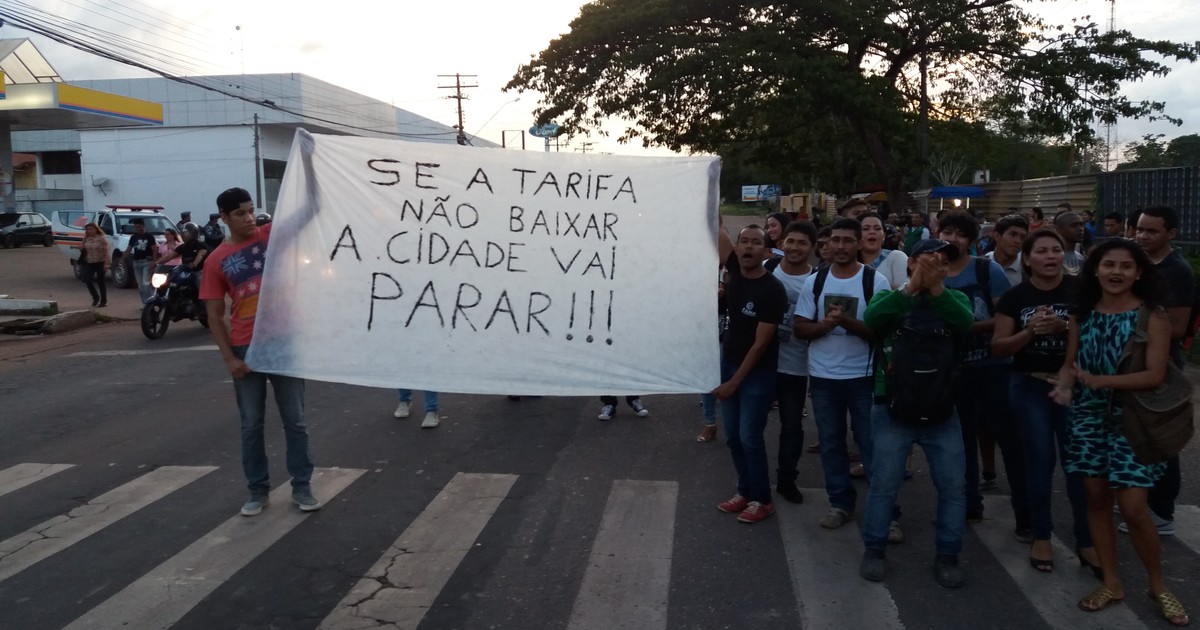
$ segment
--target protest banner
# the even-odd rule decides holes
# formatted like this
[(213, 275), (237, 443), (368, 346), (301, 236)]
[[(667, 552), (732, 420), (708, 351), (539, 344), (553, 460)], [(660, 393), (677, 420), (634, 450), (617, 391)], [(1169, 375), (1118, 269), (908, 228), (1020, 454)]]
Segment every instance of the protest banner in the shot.
[(716, 302), (717, 157), (626, 157), (533, 152), (314, 134), (299, 130), (296, 135), (276, 207), (248, 364), (255, 370), (350, 384), (484, 394), (571, 395), (707, 392), (719, 384)]

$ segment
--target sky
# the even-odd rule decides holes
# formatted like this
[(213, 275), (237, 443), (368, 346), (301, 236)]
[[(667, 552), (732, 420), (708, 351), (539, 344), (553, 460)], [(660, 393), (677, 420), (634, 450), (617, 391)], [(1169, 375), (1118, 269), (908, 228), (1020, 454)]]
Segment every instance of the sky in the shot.
[[(393, 3), (365, 0), (267, 2), (220, 0), (25, 0), (25, 6), (11, 0), (0, 0), (0, 8), (34, 6), (60, 17), (171, 51), (175, 58), (186, 58), (187, 74), (220, 74), (298, 72), (342, 86), (449, 125), (456, 124), (455, 104), (439, 86), (452, 85), (457, 72), (479, 87), (467, 90), (464, 126), (467, 132), (500, 143), (502, 132), (529, 129), (538, 95), (501, 91), (516, 70), (568, 29), (583, 3), (578, 0), (526, 0), (518, 4), (483, 0), (405, 0)], [(1127, 85), (1129, 96), (1167, 101), (1168, 112), (1185, 120), (1181, 129), (1164, 122), (1124, 121), (1117, 126), (1117, 139), (1123, 143), (1153, 132), (1173, 136), (1200, 132), (1200, 64), (1183, 64), (1168, 76)], [(1194, 42), (1200, 18), (1200, 0), (1116, 0), (1117, 26), (1144, 38)], [(66, 81), (141, 76), (148, 74), (55, 43), (11, 26), (2, 26), (0, 38), (30, 37)], [(1031, 0), (1025, 4), (1052, 23), (1069, 23), (1070, 18), (1090, 15), (1103, 26), (1108, 22), (1108, 0)], [(618, 145), (619, 125), (611, 125), (612, 135), (577, 139), (566, 150), (586, 150), (624, 154), (666, 154), (664, 149), (646, 151), (640, 144)], [(540, 149), (541, 140), (526, 137), (529, 149)]]

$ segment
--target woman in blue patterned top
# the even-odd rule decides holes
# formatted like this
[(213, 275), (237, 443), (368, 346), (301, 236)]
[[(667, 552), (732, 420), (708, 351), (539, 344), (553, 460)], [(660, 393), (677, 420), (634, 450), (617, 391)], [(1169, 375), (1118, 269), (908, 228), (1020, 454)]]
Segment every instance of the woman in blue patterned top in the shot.
[[(1162, 574), (1160, 542), (1147, 505), (1147, 491), (1162, 473), (1163, 464), (1146, 465), (1138, 461), (1120, 428), (1120, 399), (1114, 399), (1114, 390), (1137, 390), (1155, 388), (1165, 380), (1171, 328), (1161, 304), (1162, 288), (1147, 254), (1135, 243), (1118, 239), (1100, 244), (1084, 263), (1070, 325), (1066, 358), (1051, 396), (1057, 403), (1070, 406), (1066, 471), (1083, 474), (1088, 507), (1088, 522), (1104, 577), (1103, 584), (1077, 604), (1084, 611), (1095, 612), (1124, 599), (1125, 593), (1116, 568), (1116, 525), (1112, 509), (1114, 498), (1130, 530), (1133, 545), (1147, 571), (1151, 597), (1157, 602), (1163, 615), (1174, 625), (1186, 625), (1189, 620), (1185, 609), (1166, 588)], [(1137, 326), (1140, 309), (1148, 308), (1147, 370), (1117, 375), (1118, 359)]]

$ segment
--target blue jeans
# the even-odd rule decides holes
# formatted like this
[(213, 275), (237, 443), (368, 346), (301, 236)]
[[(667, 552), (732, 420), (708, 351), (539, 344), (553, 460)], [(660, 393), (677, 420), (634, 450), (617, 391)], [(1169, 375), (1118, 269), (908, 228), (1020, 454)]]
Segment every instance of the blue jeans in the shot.
[[(764, 433), (775, 390), (776, 372), (772, 369), (754, 369), (742, 382), (733, 396), (720, 402), (726, 438), (738, 477), (737, 492), (748, 500), (769, 504), (772, 500), (769, 484), (769, 472), (764, 437)], [(728, 381), (740, 366), (722, 358), (722, 381)]]
[(966, 514), (965, 483), (965, 451), (958, 415), (935, 425), (923, 426), (908, 424), (894, 420), (884, 405), (875, 405), (872, 414), (873, 467), (870, 472), (870, 483), (864, 509), (862, 537), (865, 548), (882, 551), (886, 549), (888, 530), (893, 519), (897, 495), (904, 481), (906, 460), (914, 444), (921, 445), (930, 468), (930, 474), (938, 495), (936, 517), (936, 554), (941, 555), (956, 555), (961, 551)]
[[(304, 417), (304, 400), (305, 380), (298, 378), (252, 371), (241, 378), (234, 378), (233, 382), (241, 420), (242, 464), (251, 496), (266, 496), (270, 489), (267, 458), (265, 448), (264, 426), (267, 382), (271, 382), (277, 406), (283, 423), (286, 445), (286, 463), (294, 492), (309, 489), (314, 466), (309, 448), (307, 428)], [(232, 349), (239, 359), (244, 359), (247, 346), (237, 346)]]
[[(1020, 373), (1014, 373), (1010, 386), (1011, 409), (1018, 420), (1026, 465), (1029, 504), (1033, 537), (1038, 540), (1049, 540), (1053, 529), (1051, 505), (1053, 479), (1058, 458), (1065, 462), (1068, 437), (1067, 433), (1068, 409), (1053, 402), (1048, 396), (1052, 386), (1049, 382)], [(1073, 517), (1075, 544), (1080, 547), (1093, 547), (1087, 520), (1087, 507), (1082, 474), (1064, 472), (1067, 492)]]
[[(438, 411), (439, 396), (438, 392), (423, 390), (424, 406), (426, 412), (434, 412)], [(411, 402), (413, 397), (413, 391), (410, 389), (398, 389), (399, 399), (402, 402)]]
[(705, 425), (714, 425), (718, 422), (716, 421), (717, 399), (713, 394), (709, 393), (701, 394), (701, 401), (702, 413)]
[(978, 438), (979, 427), (984, 425), (990, 432), (1000, 449), (1011, 492), (1011, 503), (1017, 528), (1027, 528), (1030, 523), (1028, 489), (1025, 467), (1018, 431), (1018, 420), (1013, 417), (1009, 405), (1009, 388), (1012, 372), (1011, 367), (1003, 365), (962, 369), (959, 381), (956, 409), (961, 422), (961, 430), (967, 455), (965, 475), (968, 511), (982, 513), (983, 503), (980, 488), (980, 472)]
[(808, 377), (779, 373), (777, 377), (776, 396), (780, 421), (780, 428), (776, 478), (779, 483), (796, 481), (798, 475), (798, 463), (804, 446), (804, 434), (802, 419), (808, 385)]
[(854, 511), (857, 497), (857, 493), (850, 475), (850, 462), (846, 442), (846, 415), (850, 415), (850, 424), (861, 455), (865, 471), (869, 474), (873, 466), (872, 457), (871, 412), (874, 383), (873, 377), (864, 377), (842, 380), (827, 379), (813, 376), (808, 380), (812, 393), (813, 413), (819, 436), (821, 461), (828, 499), (832, 507), (850, 512)]
[(153, 295), (153, 288), (150, 283), (149, 265), (150, 263), (149, 259), (139, 260), (131, 260), (133, 275), (143, 304)]

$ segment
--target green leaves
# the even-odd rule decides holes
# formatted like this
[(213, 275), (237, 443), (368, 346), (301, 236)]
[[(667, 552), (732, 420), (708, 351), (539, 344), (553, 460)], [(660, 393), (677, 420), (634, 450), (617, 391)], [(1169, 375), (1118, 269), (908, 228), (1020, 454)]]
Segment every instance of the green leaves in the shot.
[(794, 0), (786, 2), (707, 0), (600, 0), (584, 6), (568, 31), (518, 70), (507, 88), (542, 93), (539, 121), (554, 119), (576, 133), (595, 130), (610, 116), (628, 120), (620, 139), (681, 150), (714, 151), (739, 143), (787, 162), (786, 153), (823, 129), (837, 129), (843, 143), (847, 132), (865, 149), (882, 177), (900, 177), (899, 160), (912, 160), (916, 134), (916, 114), (921, 97), (919, 63), (928, 60), (931, 109), (933, 119), (992, 120), (996, 128), (1020, 128), (1027, 136), (1089, 141), (1095, 124), (1124, 117), (1172, 120), (1161, 101), (1132, 101), (1120, 93), (1122, 83), (1169, 73), (1169, 62), (1196, 60), (1196, 50), (1191, 45), (1141, 39), (1126, 31), (1103, 32), (1088, 19), (1065, 25), (1049, 25), (1014, 0)]

